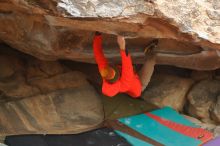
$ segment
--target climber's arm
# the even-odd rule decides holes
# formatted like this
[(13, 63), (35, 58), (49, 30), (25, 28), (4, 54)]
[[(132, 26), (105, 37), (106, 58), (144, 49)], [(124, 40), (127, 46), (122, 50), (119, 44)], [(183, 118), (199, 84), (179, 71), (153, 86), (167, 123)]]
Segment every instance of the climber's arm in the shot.
[(100, 71), (106, 67), (107, 67), (108, 63), (107, 60), (104, 55), (102, 45), (102, 37), (101, 33), (97, 32), (96, 33), (93, 40), (93, 47), (94, 55), (96, 62), (98, 65), (99, 71)]
[(120, 52), (122, 60), (122, 70), (121, 81), (126, 84), (126, 83), (131, 82), (134, 76), (134, 73), (132, 64), (131, 57), (130, 55), (125, 47), (125, 41), (124, 37), (120, 36), (118, 36), (118, 44), (120, 48)]

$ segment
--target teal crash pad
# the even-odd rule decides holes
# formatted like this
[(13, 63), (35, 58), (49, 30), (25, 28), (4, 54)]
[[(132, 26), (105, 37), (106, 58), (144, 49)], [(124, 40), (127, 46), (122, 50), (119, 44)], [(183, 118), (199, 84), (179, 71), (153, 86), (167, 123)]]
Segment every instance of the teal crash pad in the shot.
[[(119, 121), (134, 130), (158, 142), (166, 146), (198, 146), (202, 144), (202, 141), (187, 136), (173, 130), (161, 124), (153, 119), (149, 117), (144, 114), (138, 114), (140, 115), (136, 115), (118, 119), (118, 121)], [(161, 109), (150, 112), (150, 113), (160, 117), (164, 119), (168, 120), (187, 126), (193, 127), (197, 127), (196, 125), (188, 120), (183, 116), (178, 113), (173, 109), (169, 107), (166, 107)], [(116, 130), (117, 133), (123, 137), (131, 144), (134, 146), (151, 146), (152, 144), (146, 142), (127, 134)]]

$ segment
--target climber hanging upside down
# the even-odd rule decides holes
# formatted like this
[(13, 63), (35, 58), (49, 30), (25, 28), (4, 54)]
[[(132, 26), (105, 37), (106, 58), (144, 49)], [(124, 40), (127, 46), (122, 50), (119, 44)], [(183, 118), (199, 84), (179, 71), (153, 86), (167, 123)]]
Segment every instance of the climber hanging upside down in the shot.
[(117, 37), (118, 44), (120, 48), (120, 52), (122, 60), (122, 64), (121, 68), (110, 65), (104, 55), (102, 47), (102, 37), (101, 33), (97, 32), (96, 33), (93, 42), (93, 49), (96, 62), (98, 64), (98, 68), (103, 80), (102, 89), (103, 94), (112, 97), (119, 93), (125, 93), (133, 97), (134, 98), (140, 97), (141, 93), (141, 83), (139, 78), (137, 74), (134, 72), (130, 55), (125, 47), (125, 41), (124, 37), (120, 36)]

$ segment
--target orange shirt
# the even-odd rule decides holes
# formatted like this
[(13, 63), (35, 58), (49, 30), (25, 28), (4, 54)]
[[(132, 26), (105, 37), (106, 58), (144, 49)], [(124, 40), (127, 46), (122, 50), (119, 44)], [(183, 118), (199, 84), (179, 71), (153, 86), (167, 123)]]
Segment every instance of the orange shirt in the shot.
[[(103, 79), (102, 90), (103, 94), (111, 97), (114, 96), (119, 93), (125, 93), (135, 98), (139, 97), (141, 94), (141, 83), (139, 78), (137, 74), (134, 73), (132, 63), (130, 54), (126, 55), (125, 51), (121, 50), (120, 52), (122, 60), (122, 64), (121, 77), (117, 81), (113, 83), (109, 83), (107, 80)], [(94, 38), (93, 43), (93, 47), (94, 55), (97, 65), (98, 63), (99, 72), (102, 72), (100, 71), (108, 66), (108, 64), (107, 59), (105, 58), (102, 47), (102, 36), (100, 35), (96, 35)]]

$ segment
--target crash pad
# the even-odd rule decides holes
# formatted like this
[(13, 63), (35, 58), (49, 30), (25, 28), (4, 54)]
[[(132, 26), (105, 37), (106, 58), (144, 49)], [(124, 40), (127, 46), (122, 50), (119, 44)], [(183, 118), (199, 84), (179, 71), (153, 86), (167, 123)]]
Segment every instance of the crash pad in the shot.
[(109, 128), (101, 128), (99, 129), (79, 134), (58, 135), (28, 135), (10, 136), (6, 137), (5, 142), (8, 146), (120, 146), (118, 145), (125, 146), (133, 146), (127, 142), (124, 138), (115, 133), (113, 129)]
[[(166, 108), (159, 109), (151, 112), (135, 115), (122, 118), (118, 119), (119, 122), (125, 125), (143, 135), (161, 144), (161, 145), (170, 146), (175, 146), (179, 145), (184, 146), (198, 146), (212, 139), (213, 137), (212, 133), (210, 133), (210, 132), (200, 128), (193, 123), (188, 120), (173, 109), (169, 107), (164, 107)], [(134, 146), (139, 146), (138, 142), (137, 141), (137, 137), (136, 137), (132, 135), (127, 136), (126, 133), (121, 133), (121, 131), (116, 130), (117, 133), (125, 138), (129, 142)], [(145, 141), (139, 139), (139, 143), (143, 143), (143, 141), (147, 145), (152, 145), (152, 143)]]

